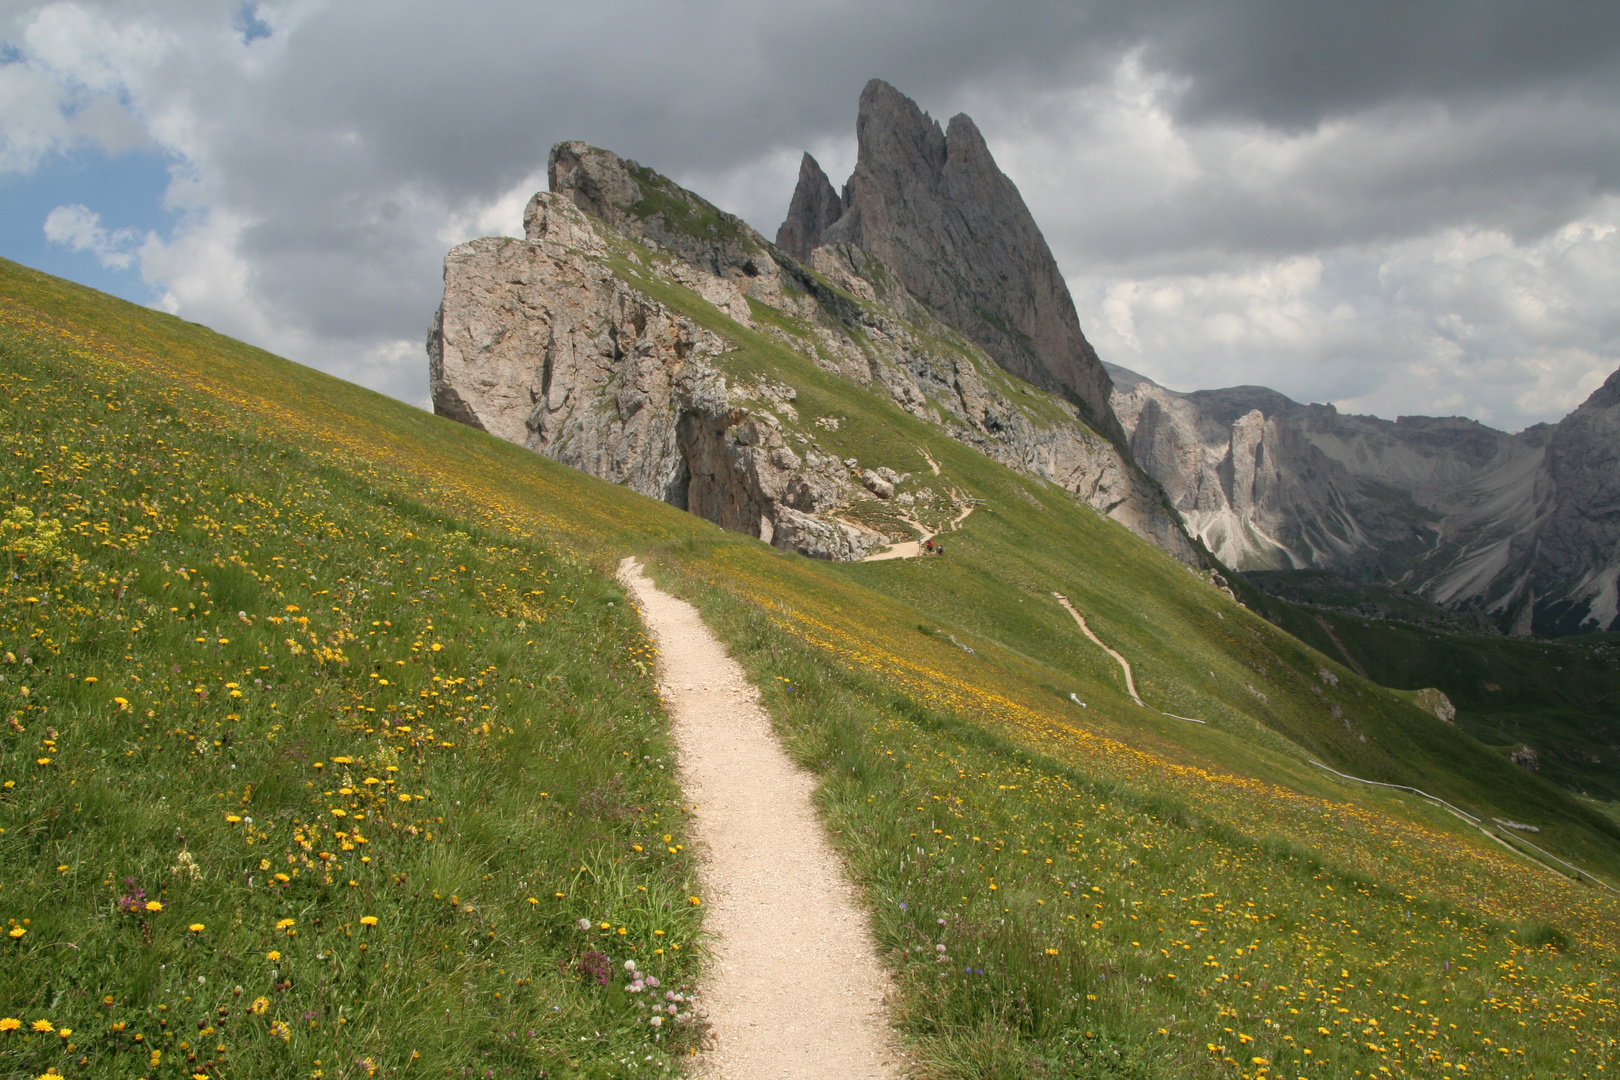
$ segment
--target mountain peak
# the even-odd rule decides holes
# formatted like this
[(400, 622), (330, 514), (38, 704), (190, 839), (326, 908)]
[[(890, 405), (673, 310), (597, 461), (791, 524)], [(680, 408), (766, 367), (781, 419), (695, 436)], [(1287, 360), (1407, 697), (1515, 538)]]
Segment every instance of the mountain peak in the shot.
[[(946, 322), (969, 336), (1004, 368), (1042, 388), (1063, 394), (1080, 407), (1091, 425), (1123, 446), (1125, 436), (1109, 404), (1110, 379), (1080, 328), (1074, 304), (1051, 251), (1015, 185), (1001, 172), (975, 123), (963, 113), (953, 117), (945, 128), (892, 85), (874, 78), (861, 93), (857, 119), (858, 162), (842, 197), (838, 219), (819, 228), (820, 244), (853, 243), (895, 269), (906, 288)], [(827, 207), (831, 187), (816, 171), (803, 170), (782, 236), (807, 237), (805, 207)]]
[(802, 158), (798, 183), (786, 218), (776, 234), (776, 244), (801, 262), (808, 262), (812, 251), (820, 245), (823, 232), (842, 216), (843, 208), (838, 194), (814, 157), (806, 151)]

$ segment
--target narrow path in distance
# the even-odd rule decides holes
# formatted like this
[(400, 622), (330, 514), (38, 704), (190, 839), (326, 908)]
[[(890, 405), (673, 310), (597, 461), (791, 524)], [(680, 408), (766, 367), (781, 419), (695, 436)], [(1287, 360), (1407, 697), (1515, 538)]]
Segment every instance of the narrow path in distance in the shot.
[(928, 532), (914, 520), (907, 518), (907, 522), (919, 530), (920, 535), (917, 540), (900, 542), (873, 554), (864, 557), (861, 561), (883, 561), (902, 558), (914, 558), (922, 554), (924, 544), (942, 532), (957, 530), (975, 508), (976, 504), (969, 502), (961, 513), (939, 532)]
[(694, 844), (701, 852), (706, 931), (714, 936), (698, 1000), (712, 1025), (713, 1047), (701, 1055), (696, 1074), (714, 1080), (892, 1080), (902, 1075), (902, 1060), (884, 1008), (890, 979), (879, 961), (866, 918), (812, 807), (813, 775), (793, 765), (773, 733), (756, 691), (692, 606), (657, 589), (634, 559), (625, 559), (619, 571), (660, 651), (660, 692), (670, 713)]
[[(1110, 655), (1122, 668), (1130, 697), (1139, 706), (1146, 707), (1135, 687), (1131, 666), (1124, 656), (1104, 643), (1089, 627), (1084, 618), (1071, 604), (1064, 594), (1054, 592), (1053, 594), (1079, 625), (1085, 635), (1094, 643)], [(1204, 721), (1192, 721), (1200, 724)]]

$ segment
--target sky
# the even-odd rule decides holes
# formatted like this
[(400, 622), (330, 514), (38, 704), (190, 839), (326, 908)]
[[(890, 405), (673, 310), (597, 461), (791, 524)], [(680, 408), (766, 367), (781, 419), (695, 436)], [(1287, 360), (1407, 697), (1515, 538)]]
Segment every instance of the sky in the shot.
[(1620, 4), (1366, 0), (1353, 4), (1301, 4), (1294, 0), (1029, 0), (1016, 4), (902, 0), (660, 0), (561, 4), (538, 0), (266, 0), (257, 4), (203, 0), (0, 0), (0, 255), (167, 311), (417, 404), (427, 405), (425, 334), (439, 298), (444, 252), (477, 235), (521, 234), (521, 207), (543, 185), (550, 144), (580, 138), (657, 168), (774, 237), (806, 149), (838, 183), (854, 167), (856, 98), (868, 78), (883, 77), (940, 120), (967, 111), (1023, 194), (1066, 276), (1086, 333), (1103, 357), (1181, 391), (1251, 383), (1372, 415), (1465, 415), (1508, 431), (1561, 418), (1620, 366)]

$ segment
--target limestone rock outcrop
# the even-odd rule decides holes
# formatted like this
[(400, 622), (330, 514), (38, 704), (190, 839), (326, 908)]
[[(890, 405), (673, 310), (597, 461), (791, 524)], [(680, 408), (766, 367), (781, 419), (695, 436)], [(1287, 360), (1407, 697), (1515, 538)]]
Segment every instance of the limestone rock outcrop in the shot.
[(815, 248), (821, 246), (823, 232), (838, 220), (843, 210), (839, 196), (815, 159), (808, 152), (803, 155), (798, 181), (786, 218), (777, 233), (776, 244), (799, 261), (808, 263)]
[(1080, 328), (1077, 313), (1058, 266), (1015, 185), (1000, 171), (973, 121), (963, 113), (951, 119), (946, 130), (891, 85), (875, 78), (862, 90), (857, 119), (858, 162), (842, 196), (838, 220), (824, 225), (830, 185), (812, 159), (806, 162), (782, 236), (808, 239), (816, 224), (822, 244), (853, 243), (894, 269), (904, 287), (1008, 370), (1042, 389), (1062, 393), (1077, 404), (1088, 426), (1123, 445), (1124, 435), (1111, 411), (1109, 378)]
[(884, 537), (840, 523), (810, 517), (840, 505), (851, 486), (836, 458), (803, 459), (784, 443), (774, 413), (748, 408), (712, 363), (727, 343), (617, 276), (601, 259), (609, 249), (593, 221), (564, 196), (541, 192), (525, 213), (527, 239), (485, 238), (458, 246), (446, 258), (444, 299), (429, 336), (430, 384), (437, 412), (615, 483), (692, 511), (721, 525), (814, 557), (849, 560), (887, 542)]
[(1616, 371), (1579, 407), (1555, 425), (1537, 425), (1511, 437), (1511, 451), (1443, 502), (1442, 544), (1418, 566), (1424, 590), (1446, 605), (1474, 602), (1503, 615), (1510, 633), (1549, 635), (1620, 628), (1620, 371)]
[[(857, 503), (883, 504), (897, 521), (944, 496), (936, 490), (900, 490), (903, 475), (880, 462), (843, 461), (820, 446), (837, 417), (799, 418), (790, 386), (723, 377), (720, 357), (740, 347), (744, 332), (767, 336), (823, 369), (883, 396), (951, 436), (1020, 471), (1052, 481), (1195, 567), (1205, 559), (1150, 479), (1083, 421), (1083, 410), (1068, 398), (1016, 386), (982, 350), (901, 285), (895, 269), (853, 244), (820, 245), (806, 266), (735, 218), (640, 164), (583, 143), (558, 143), (550, 158), (551, 191), (534, 196), (525, 214), (526, 239), (486, 238), (456, 247), (446, 257), (444, 301), (429, 336), (430, 382), (436, 411), (767, 542), (818, 557), (852, 560), (899, 537), (871, 527), (871, 513), (848, 513)], [(707, 306), (702, 310), (669, 307), (670, 288)], [(814, 225), (814, 205), (800, 217)]]

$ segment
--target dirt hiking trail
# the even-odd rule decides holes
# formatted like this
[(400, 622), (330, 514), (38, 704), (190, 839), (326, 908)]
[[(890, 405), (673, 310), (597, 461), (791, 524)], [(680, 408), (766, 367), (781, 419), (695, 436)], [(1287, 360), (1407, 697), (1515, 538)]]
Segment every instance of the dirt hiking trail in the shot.
[(946, 528), (936, 532), (930, 532), (910, 518), (904, 519), (919, 531), (920, 535), (917, 540), (900, 542), (873, 554), (865, 556), (861, 561), (867, 562), (919, 557), (923, 552), (923, 545), (944, 531), (956, 531), (973, 512), (977, 504), (970, 501), (959, 515), (950, 522)]
[[(1122, 654), (1105, 644), (1090, 628), (1081, 614), (1072, 605), (1065, 595), (1053, 592), (1059, 602), (1072, 616), (1087, 638), (1110, 655), (1122, 668), (1129, 695), (1138, 706), (1146, 706), (1135, 689), (1132, 667)], [(1203, 723), (1195, 720), (1191, 722)]]
[(828, 843), (812, 805), (813, 777), (793, 764), (776, 739), (754, 687), (690, 605), (657, 589), (634, 559), (625, 559), (619, 571), (660, 651), (660, 690), (670, 715), (694, 845), (700, 852), (706, 929), (713, 937), (699, 1001), (712, 1026), (713, 1047), (701, 1053), (696, 1075), (712, 1080), (897, 1080), (905, 1070), (884, 1006), (890, 983), (840, 861)]

